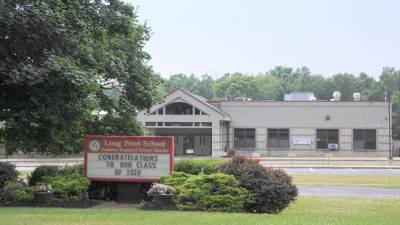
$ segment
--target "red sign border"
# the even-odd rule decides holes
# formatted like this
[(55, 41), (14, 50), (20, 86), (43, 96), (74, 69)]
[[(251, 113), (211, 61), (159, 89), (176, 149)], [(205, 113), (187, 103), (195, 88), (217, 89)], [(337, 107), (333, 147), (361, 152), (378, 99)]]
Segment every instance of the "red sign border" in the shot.
[(174, 171), (174, 137), (172, 136), (120, 136), (112, 135), (114, 136), (104, 135), (86, 135), (84, 139), (84, 176), (90, 180), (90, 181), (109, 182), (124, 182), (129, 183), (152, 182), (159, 182), (160, 180), (161, 179), (139, 178), (89, 178), (87, 175), (87, 160), (89, 139), (90, 140), (94, 138), (137, 138), (141, 140), (150, 140), (148, 141), (154, 140), (167, 139), (169, 145), (170, 151), (170, 175), (172, 175)]

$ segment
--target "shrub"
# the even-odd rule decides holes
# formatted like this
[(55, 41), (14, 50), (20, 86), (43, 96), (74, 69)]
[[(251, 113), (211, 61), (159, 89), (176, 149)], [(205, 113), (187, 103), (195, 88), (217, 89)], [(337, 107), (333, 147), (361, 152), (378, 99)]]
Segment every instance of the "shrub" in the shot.
[(173, 172), (175, 173), (171, 176), (169, 176), (161, 177), (160, 183), (169, 185), (175, 187), (176, 187), (183, 184), (189, 177), (193, 176), (193, 175), (182, 172)]
[(219, 168), (224, 164), (223, 160), (214, 159), (202, 160), (195, 160), (190, 159), (186, 160), (180, 160), (175, 162), (174, 170), (179, 172), (183, 172), (191, 174), (196, 175), (202, 172), (206, 174), (210, 174), (218, 172)]
[(31, 174), (28, 179), (29, 180), (29, 184), (30, 186), (34, 186), (39, 183), (41, 183), (45, 181), (45, 177), (50, 176), (48, 177), (52, 177), (58, 175), (60, 172), (60, 168), (57, 166), (44, 165), (36, 168)]
[(67, 175), (60, 174), (54, 177), (47, 177), (46, 180), (47, 183), (50, 184), (53, 190), (53, 196), (60, 199), (69, 200), (78, 200), (87, 199), (88, 194), (87, 193), (90, 184), (89, 180), (78, 173), (75, 173)]
[(249, 212), (257, 212), (261, 213), (265, 212), (270, 213), (278, 213), (288, 206), (297, 196), (297, 188), (292, 182), (292, 178), (286, 174), (283, 170), (278, 169), (266, 168), (261, 165), (256, 161), (249, 160), (242, 157), (236, 157), (221, 167), (221, 171), (228, 174), (234, 175), (240, 183), (240, 186), (245, 188), (254, 194), (255, 200), (254, 202), (246, 202), (245, 209)]
[(6, 182), (9, 181), (17, 181), (18, 175), (18, 173), (16, 169), (14, 164), (9, 163), (5, 162), (0, 162), (0, 194), (3, 189)]
[(2, 198), (6, 201), (29, 201), (33, 199), (32, 189), (28, 186), (19, 182), (9, 181), (8, 180), (5, 184), (4, 189), (2, 196)]
[(84, 167), (84, 165), (82, 164), (76, 164), (78, 165), (69, 166), (65, 166), (61, 171), (62, 174), (66, 175), (70, 175), (75, 173), (79, 173), (79, 174), (83, 175)]
[(246, 201), (250, 201), (252, 197), (246, 189), (239, 187), (239, 184), (233, 176), (221, 173), (215, 173), (210, 175), (204, 174), (194, 175), (189, 177), (184, 183), (176, 187), (175, 198), (177, 206), (179, 210), (189, 210), (212, 211), (239, 212), (243, 210), (243, 206)]

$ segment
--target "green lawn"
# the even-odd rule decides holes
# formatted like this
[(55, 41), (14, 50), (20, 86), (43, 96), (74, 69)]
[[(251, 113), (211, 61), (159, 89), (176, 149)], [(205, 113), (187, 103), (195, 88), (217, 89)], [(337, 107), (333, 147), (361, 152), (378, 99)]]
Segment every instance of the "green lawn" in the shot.
[(107, 224), (111, 225), (120, 224), (161, 225), (159, 224), (196, 225), (196, 224), (207, 225), (213, 224), (220, 225), (250, 225), (262, 224), (285, 225), (337, 225), (349, 224), (360, 225), (392, 225), (399, 224), (400, 218), (400, 201), (388, 199), (371, 199), (302, 197), (282, 213), (277, 215), (236, 213), (215, 213), (193, 212), (181, 212), (173, 211), (169, 212), (151, 211), (139, 211), (124, 209), (65, 209), (43, 208), (0, 208), (0, 224), (15, 224), (40, 225), (49, 224), (53, 225), (57, 224), (61, 225), (68, 224), (80, 225), (81, 224)]
[(400, 176), (346, 176), (324, 175), (292, 175), (295, 184), (300, 185), (333, 185), (356, 186), (361, 186), (382, 187), (400, 187)]

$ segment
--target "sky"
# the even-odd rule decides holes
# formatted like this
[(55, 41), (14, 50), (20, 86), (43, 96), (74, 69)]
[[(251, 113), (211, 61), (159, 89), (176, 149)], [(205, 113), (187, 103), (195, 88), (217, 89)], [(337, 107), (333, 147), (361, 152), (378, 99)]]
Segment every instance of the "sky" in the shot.
[(400, 1), (394, 0), (231, 0), (123, 0), (138, 7), (139, 21), (151, 27), (152, 36), (144, 49), (152, 55), (150, 63), (164, 78), (179, 73), (200, 75), (207, 74), (217, 79), (226, 73), (238, 72), (255, 74), (267, 71), (281, 65), (295, 68), (305, 66), (311, 69), (312, 74), (321, 74), (327, 77), (337, 73), (347, 72), (358, 75), (361, 71), (378, 78), (383, 67), (388, 66), (400, 68)]

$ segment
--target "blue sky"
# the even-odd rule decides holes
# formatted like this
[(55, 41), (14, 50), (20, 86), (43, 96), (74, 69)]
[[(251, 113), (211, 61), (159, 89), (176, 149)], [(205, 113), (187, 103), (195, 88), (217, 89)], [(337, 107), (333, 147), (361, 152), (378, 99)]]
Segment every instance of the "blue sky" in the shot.
[(363, 72), (378, 78), (383, 66), (400, 67), (400, 1), (392, 0), (278, 0), (274, 1), (246, 0), (124, 0), (139, 7), (139, 18), (141, 22), (147, 22), (152, 29), (153, 34), (145, 49), (152, 55), (151, 66), (165, 77), (178, 73), (202, 75), (206, 73), (214, 77), (219, 77), (228, 72), (258, 73), (267, 71), (279, 65), (294, 67), (308, 66), (313, 73), (328, 76), (342, 72), (358, 73)]

